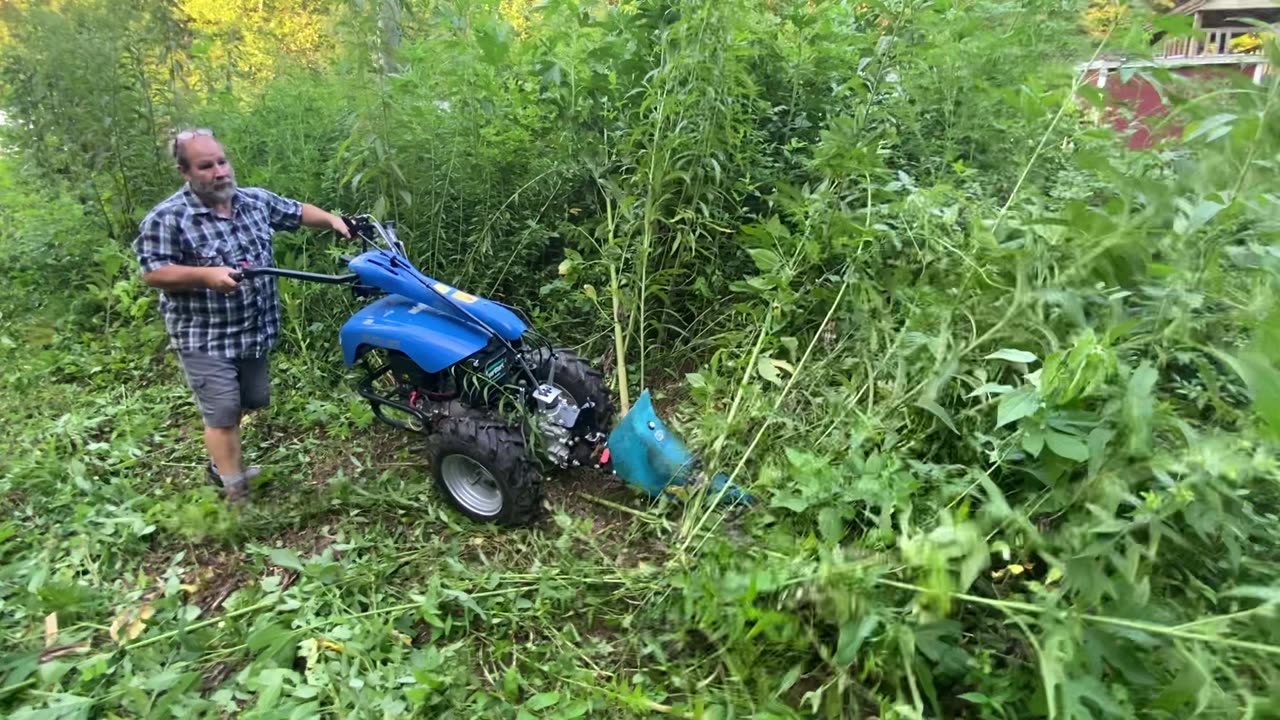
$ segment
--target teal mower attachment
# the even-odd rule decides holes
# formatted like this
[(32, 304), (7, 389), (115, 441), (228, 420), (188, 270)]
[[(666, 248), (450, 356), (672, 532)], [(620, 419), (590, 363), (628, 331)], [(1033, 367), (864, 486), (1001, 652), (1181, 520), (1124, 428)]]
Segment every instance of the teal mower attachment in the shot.
[[(656, 414), (647, 388), (608, 436), (607, 446), (601, 456), (602, 467), (608, 467), (628, 485), (641, 491), (653, 498), (681, 496), (694, 489), (704, 476), (700, 462), (687, 447)], [(717, 473), (711, 479), (708, 496), (721, 498), (721, 503), (750, 505), (752, 498), (736, 486), (725, 487), (730, 479), (724, 473)]]

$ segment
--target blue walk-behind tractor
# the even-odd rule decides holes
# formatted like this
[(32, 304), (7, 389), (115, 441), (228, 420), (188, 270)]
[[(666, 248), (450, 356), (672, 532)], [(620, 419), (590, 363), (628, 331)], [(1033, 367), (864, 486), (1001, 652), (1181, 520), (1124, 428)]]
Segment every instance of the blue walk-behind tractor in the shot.
[(510, 306), (480, 298), (426, 276), (412, 265), (393, 225), (361, 216), (345, 219), (364, 250), (356, 257), (345, 257), (350, 274), (326, 275), (272, 267), (240, 268), (239, 276), (271, 275), (305, 281), (351, 285), (357, 297), (378, 297), (355, 313), (338, 333), (346, 366), (364, 367), (365, 375), (357, 388), (381, 421), (428, 436), (431, 471), (446, 496), (459, 511), (477, 521), (519, 526), (537, 520), (542, 508), (544, 468), (605, 467), (654, 496), (688, 479), (694, 462), (686, 449), (660, 424), (646, 401), (623, 421), (610, 436), (616, 410), (603, 375), (575, 353), (557, 347), (533, 330), (527, 317)]

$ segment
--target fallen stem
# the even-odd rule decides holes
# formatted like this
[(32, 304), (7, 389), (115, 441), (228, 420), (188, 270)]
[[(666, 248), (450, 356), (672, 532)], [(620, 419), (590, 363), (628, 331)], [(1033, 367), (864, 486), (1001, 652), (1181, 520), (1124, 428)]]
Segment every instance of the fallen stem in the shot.
[(653, 524), (662, 524), (662, 519), (649, 513), (631, 508), (581, 491), (577, 491), (573, 494), (581, 498), (606, 508), (629, 514), (645, 522)]
[[(1080, 618), (1085, 621), (1100, 624), (1126, 628), (1179, 639), (1224, 645), (1269, 654), (1280, 655), (1280, 646), (1235, 639), (1198, 634), (1179, 629), (1183, 626), (1166, 626), (1146, 622), (1100, 615), (1080, 614)], [(921, 593), (944, 594), (952, 598), (971, 603), (985, 605), (1003, 610), (1018, 610), (1030, 613), (1041, 614), (1058, 609), (1019, 602), (1000, 600), (946, 591), (932, 591), (915, 585), (880, 578), (873, 581), (878, 584)]]
[[(636, 699), (627, 697), (604, 688), (561, 676), (557, 676), (561, 681), (581, 687), (606, 695), (617, 701), (627, 704), (637, 703)], [(645, 699), (641, 701), (644, 705), (645, 709), (662, 714), (685, 718), (694, 717), (676, 709), (672, 706), (661, 704), (651, 700)]]
[(152, 637), (142, 641), (123, 646), (124, 649), (133, 650), (145, 647), (185, 632), (193, 632), (218, 623), (265, 608), (276, 603), (278, 599), (275, 595), (269, 597), (253, 605), (230, 612)]

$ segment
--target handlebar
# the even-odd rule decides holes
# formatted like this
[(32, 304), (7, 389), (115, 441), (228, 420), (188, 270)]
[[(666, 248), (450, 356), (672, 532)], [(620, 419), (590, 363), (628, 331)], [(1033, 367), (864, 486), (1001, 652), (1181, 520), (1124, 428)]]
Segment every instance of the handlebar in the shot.
[[(366, 250), (370, 248), (371, 239), (381, 239), (388, 249), (402, 256), (406, 254), (403, 245), (394, 234), (392, 223), (381, 223), (367, 214), (358, 216), (341, 216), (353, 238), (360, 237)], [(238, 269), (231, 273), (231, 278), (237, 282), (244, 279), (262, 276), (272, 276), (304, 281), (328, 284), (339, 284), (358, 283), (358, 275), (351, 273), (340, 275), (330, 275), (273, 267), (248, 267)], [(345, 263), (350, 263), (354, 258), (344, 254), (340, 259)]]
[(304, 281), (328, 284), (342, 284), (356, 282), (358, 277), (354, 272), (341, 275), (330, 275), (287, 269), (270, 267), (250, 267), (232, 272), (231, 277), (238, 282), (243, 279), (261, 276), (275, 276)]

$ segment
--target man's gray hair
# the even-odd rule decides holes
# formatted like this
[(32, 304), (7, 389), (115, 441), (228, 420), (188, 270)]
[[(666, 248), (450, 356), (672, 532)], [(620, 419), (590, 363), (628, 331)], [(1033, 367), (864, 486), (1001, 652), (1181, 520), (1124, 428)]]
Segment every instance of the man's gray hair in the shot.
[(213, 132), (206, 128), (185, 129), (174, 135), (173, 146), (173, 155), (180, 169), (184, 171), (189, 170), (189, 160), (185, 151), (185, 145), (186, 141), (198, 136), (203, 136), (214, 137)]

